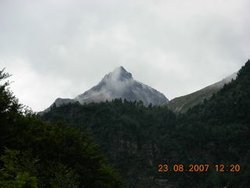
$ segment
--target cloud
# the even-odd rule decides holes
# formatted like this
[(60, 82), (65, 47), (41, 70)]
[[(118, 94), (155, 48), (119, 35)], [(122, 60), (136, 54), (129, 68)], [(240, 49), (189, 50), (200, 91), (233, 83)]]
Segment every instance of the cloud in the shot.
[[(118, 0), (89, 1), (85, 0), (49, 0), (39, 1), (25, 0), (21, 1), (15, 0), (11, 1), (4, 0), (0, 2), (0, 66), (5, 67), (14, 75), (26, 75), (25, 79), (16, 80), (16, 96), (35, 110), (41, 110), (57, 97), (73, 97), (85, 91), (97, 83), (104, 75), (120, 65), (124, 66), (128, 71), (132, 72), (135, 79), (153, 87), (162, 92), (170, 99), (174, 97), (186, 94), (217, 81), (238, 70), (249, 57), (250, 49), (250, 18), (248, 14), (248, 8), (250, 4), (249, 0), (212, 0), (208, 1), (192, 0), (188, 1), (178, 0), (130, 0), (126, 1)], [(44, 78), (49, 86), (45, 85)]]
[(73, 83), (69, 80), (67, 80), (61, 77), (57, 77), (53, 75), (46, 74), (41, 75), (33, 69), (25, 59), (17, 59), (3, 59), (0, 61), (0, 65), (4, 64), (9, 66), (6, 67), (6, 71), (12, 73), (14, 72), (9, 79), (11, 83), (10, 87), (13, 92), (15, 96), (17, 96), (20, 102), (30, 107), (37, 107), (37, 109), (44, 109), (54, 102), (55, 98), (60, 97), (64, 97), (71, 96), (75, 91), (74, 89), (69, 92), (68, 88), (72, 88)]

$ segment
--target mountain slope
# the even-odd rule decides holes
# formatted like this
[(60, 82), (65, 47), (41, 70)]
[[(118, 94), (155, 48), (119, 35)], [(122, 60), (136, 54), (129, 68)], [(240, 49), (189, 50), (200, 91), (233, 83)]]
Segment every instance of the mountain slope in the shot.
[(121, 98), (121, 99), (129, 101), (142, 101), (145, 106), (147, 106), (150, 104), (159, 106), (164, 105), (168, 103), (168, 99), (163, 94), (156, 90), (148, 86), (133, 79), (132, 74), (128, 72), (121, 66), (105, 76), (98, 84), (82, 94), (78, 95), (75, 99), (67, 99), (59, 98), (53, 103), (51, 107), (55, 105), (56, 106), (60, 106), (64, 104), (79, 102), (81, 104), (87, 104), (93, 102), (97, 103), (101, 102), (110, 101)]
[[(236, 79), (226, 85), (209, 99), (200, 104), (195, 106), (179, 117), (178, 128), (177, 127), (175, 137), (180, 137), (178, 144), (182, 146), (184, 152), (181, 152), (182, 156), (189, 162), (201, 163), (220, 164), (226, 165), (231, 164), (238, 164), (241, 168), (239, 172), (236, 173), (226, 168), (227, 173), (221, 173), (217, 171), (211, 173), (207, 176), (200, 176), (197, 180), (197, 186), (188, 186), (191, 187), (232, 187), (243, 188), (250, 187), (250, 167), (249, 163), (250, 159), (250, 143), (249, 145), (250, 132), (250, 60), (248, 60), (238, 73)], [(183, 187), (187, 184), (187, 180), (183, 182)]]
[(179, 113), (183, 113), (194, 106), (199, 104), (202, 103), (205, 99), (209, 99), (212, 95), (219, 91), (224, 85), (232, 81), (232, 80), (236, 78), (237, 74), (238, 73), (235, 73), (231, 75), (220, 81), (216, 83), (206, 87), (193, 93), (183, 96), (175, 98), (169, 101), (170, 102), (166, 105), (173, 111)]
[(102, 79), (100, 83), (89, 90), (80, 95), (74, 99), (82, 104), (91, 102), (95, 102), (110, 101), (117, 98), (125, 99), (129, 101), (142, 101), (146, 106), (150, 104), (155, 105), (162, 105), (167, 104), (168, 100), (163, 94), (152, 88), (142, 83), (138, 82), (133, 79), (132, 74), (128, 72), (122, 67), (118, 67), (112, 72), (108, 74)]
[(237, 75), (237, 78), (228, 84), (227, 84), (220, 90), (216, 94), (211, 97), (211, 99), (202, 104), (200, 104), (191, 109), (187, 114), (190, 114), (191, 119), (191, 114), (198, 115), (202, 118), (206, 119), (210, 121), (216, 117), (216, 119), (220, 119), (227, 120), (229, 124), (236, 120), (241, 123), (243, 120), (247, 120), (246, 124), (250, 122), (250, 99), (249, 101), (250, 95), (250, 60), (248, 60), (246, 64), (240, 70)]

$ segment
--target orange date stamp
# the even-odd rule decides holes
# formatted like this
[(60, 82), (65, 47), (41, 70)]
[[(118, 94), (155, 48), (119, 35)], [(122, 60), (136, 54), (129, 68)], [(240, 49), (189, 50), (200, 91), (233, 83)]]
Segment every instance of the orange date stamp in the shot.
[(240, 172), (241, 168), (240, 164), (226, 164), (228, 165), (222, 164), (183, 164), (171, 164), (173, 165), (167, 164), (159, 164), (158, 167), (158, 172), (160, 173), (177, 172), (175, 173), (190, 172), (199, 173), (203, 173), (207, 172), (211, 170), (216, 170), (214, 171), (222, 173), (225, 172), (230, 172), (235, 173)]

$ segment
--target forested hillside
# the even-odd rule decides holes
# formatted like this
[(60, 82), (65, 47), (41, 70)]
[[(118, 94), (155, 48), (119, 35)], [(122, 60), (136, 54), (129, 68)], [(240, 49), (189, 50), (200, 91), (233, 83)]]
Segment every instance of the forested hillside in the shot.
[[(111, 102), (93, 103), (86, 105), (75, 103), (65, 105), (58, 107), (54, 106), (51, 110), (40, 117), (25, 109), (8, 89), (8, 82), (4, 81), (8, 76), (3, 70), (0, 74), (0, 187), (65, 187), (110, 188), (114, 187), (139, 188), (164, 188), (168, 187), (213, 188), (221, 187), (240, 188), (250, 187), (250, 146), (249, 142), (250, 134), (250, 60), (238, 73), (237, 79), (226, 85), (209, 99), (191, 109), (186, 113), (177, 115), (165, 107), (150, 106), (146, 107), (140, 102), (133, 102), (117, 99)], [(208, 170), (190, 170), (190, 164), (204, 165), (209, 164)]]
[(60, 124), (54, 124), (46, 123), (31, 112), (28, 111), (22, 106), (8, 89), (8, 82), (4, 81), (8, 76), (3, 70), (0, 73), (0, 163), (0, 188), (25, 188), (48, 187), (55, 187), (73, 188), (77, 187), (102, 188), (121, 187), (120, 179), (116, 173), (107, 163), (105, 159), (98, 150), (97, 146), (93, 143), (86, 132), (82, 130), (81, 132), (76, 129)]
[(157, 162), (162, 160), (159, 149), (164, 147), (165, 143), (168, 142), (168, 135), (175, 126), (175, 115), (165, 107), (152, 107), (146, 108), (142, 103), (130, 102), (119, 100), (114, 100), (113, 102), (101, 103), (97, 104), (81, 105), (77, 103), (67, 105), (52, 109), (51, 112), (45, 114), (44, 118), (53, 122), (60, 121), (78, 127), (78, 126), (88, 128), (93, 135), (97, 143), (101, 146), (102, 150), (108, 157), (110, 161), (120, 172), (123, 176), (127, 184), (131, 187), (146, 187), (152, 183), (152, 179), (157, 171)]
[[(141, 102), (132, 102), (117, 100), (95, 104), (81, 105), (77, 103), (65, 105), (60, 107), (55, 107), (49, 112), (44, 114), (43, 118), (52, 122), (60, 122), (68, 124), (81, 129), (88, 129), (107, 157), (109, 161), (120, 173), (125, 183), (125, 187), (134, 188), (164, 187), (169, 186), (175, 187), (210, 188), (220, 187), (245, 188), (250, 186), (250, 175), (249, 171), (250, 151), (250, 146), (249, 142), (250, 134), (249, 128), (250, 124), (250, 61), (248, 61), (243, 68), (239, 71), (237, 79), (226, 85), (217, 93), (212, 96), (210, 100), (205, 100), (203, 104), (196, 106), (183, 115), (176, 115), (165, 107), (145, 107)], [(159, 172), (159, 164), (169, 164), (170, 166), (176, 164), (183, 164), (187, 169), (190, 164), (209, 164), (211, 168), (206, 172), (190, 172), (186, 171), (182, 172)], [(240, 170), (231, 171), (230, 165), (240, 166)], [(215, 164), (224, 165), (224, 171), (220, 168), (216, 170)]]

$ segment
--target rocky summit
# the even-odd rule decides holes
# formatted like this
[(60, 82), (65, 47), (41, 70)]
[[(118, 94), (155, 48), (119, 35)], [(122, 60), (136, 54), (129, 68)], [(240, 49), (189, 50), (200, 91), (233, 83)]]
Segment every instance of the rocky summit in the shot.
[(129, 101), (142, 101), (145, 106), (147, 106), (150, 104), (159, 106), (164, 105), (168, 103), (168, 99), (163, 94), (149, 86), (135, 80), (133, 78), (132, 74), (125, 69), (124, 67), (120, 66), (113, 71), (106, 75), (104, 77), (98, 84), (85, 92), (79, 95), (73, 99), (67, 99), (59, 98), (53, 103), (57, 106), (61, 106), (60, 105), (69, 103), (78, 102), (81, 104), (85, 104), (93, 102), (97, 103), (100, 102), (111, 101), (115, 99), (121, 99)]

